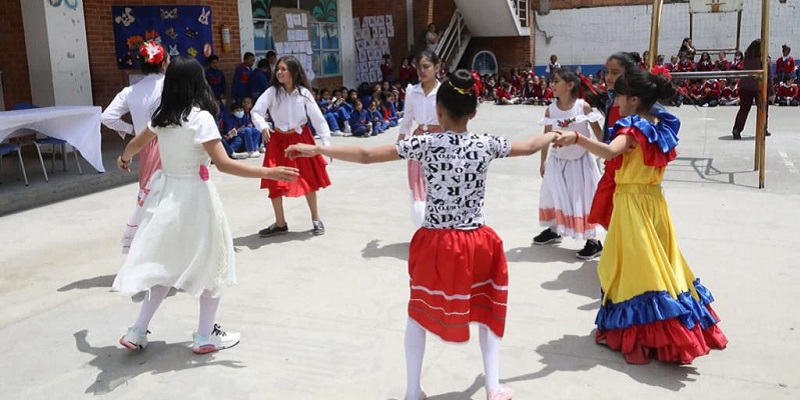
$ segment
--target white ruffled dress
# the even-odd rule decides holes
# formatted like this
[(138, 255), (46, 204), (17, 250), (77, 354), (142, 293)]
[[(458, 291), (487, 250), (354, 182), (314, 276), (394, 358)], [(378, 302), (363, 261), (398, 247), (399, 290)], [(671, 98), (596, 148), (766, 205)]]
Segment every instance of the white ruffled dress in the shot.
[[(572, 145), (563, 147), (550, 147), (539, 198), (539, 215), (540, 225), (551, 229), (560, 235), (572, 237), (577, 240), (584, 240), (597, 238), (599, 227), (595, 224), (588, 224), (588, 216), (591, 209), (592, 201), (601, 175), (595, 157), (581, 146)], [(564, 111), (559, 109), (556, 102), (548, 107), (550, 117), (543, 118), (539, 123), (543, 125), (551, 125), (554, 130), (575, 131), (593, 141), (590, 123), (602, 120), (603, 116), (595, 109), (589, 114), (584, 114), (584, 100), (578, 99), (570, 110)]]
[(153, 175), (148, 186), (150, 191), (144, 202), (142, 221), (132, 242), (129, 253), (113, 284), (113, 289), (129, 296), (147, 290), (156, 285), (175, 287), (195, 296), (205, 294), (215, 297), (219, 296), (223, 287), (236, 282), (232, 236), (215, 185), (209, 181), (208, 169), (210, 159), (202, 144), (220, 138), (213, 116), (209, 112), (193, 109), (184, 125), (161, 128), (148, 127), (157, 135), (162, 164), (162, 168)]

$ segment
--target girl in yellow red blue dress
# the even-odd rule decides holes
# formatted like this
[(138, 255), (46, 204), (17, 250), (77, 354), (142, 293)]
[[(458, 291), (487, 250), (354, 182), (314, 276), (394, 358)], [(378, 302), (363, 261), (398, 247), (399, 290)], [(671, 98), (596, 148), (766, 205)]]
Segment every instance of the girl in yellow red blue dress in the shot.
[(598, 265), (598, 274), (603, 294), (601, 306), (596, 319), (596, 341), (624, 354), (627, 363), (646, 364), (654, 357), (663, 362), (689, 363), (695, 358), (709, 353), (710, 349), (723, 349), (728, 341), (717, 325), (719, 319), (709, 304), (714, 300), (709, 290), (696, 279), (680, 251), (662, 189), (661, 183), (667, 164), (675, 159), (680, 121), (655, 102), (660, 99), (670, 99), (675, 93), (673, 86), (663, 77), (637, 70), (626, 73), (616, 81), (615, 88), (622, 117), (611, 130), (612, 139), (608, 144), (594, 141), (574, 132), (559, 132), (558, 145), (579, 145), (598, 156), (611, 161), (616, 171), (612, 213), (604, 251)]
[(488, 134), (474, 134), (467, 130), (468, 121), (475, 116), (477, 105), (472, 74), (465, 70), (457, 70), (438, 89), (436, 95), (436, 112), (438, 121), (444, 132), (419, 134), (400, 140), (397, 144), (374, 147), (338, 146), (325, 147), (296, 144), (287, 148), (287, 155), (292, 158), (323, 155), (346, 161), (365, 163), (384, 162), (405, 159), (419, 161), (425, 178), (426, 204), (423, 224), (411, 241), (408, 267), (410, 278), (410, 296), (405, 341), (407, 369), (406, 400), (426, 399), (420, 382), (426, 330), (449, 342), (467, 342), (470, 336), (469, 323), (479, 323), (479, 338), (485, 371), (485, 387), (488, 400), (510, 400), (514, 391), (499, 386), (499, 340), (504, 334), (508, 288), (508, 272), (502, 241), (493, 230), (484, 224), (483, 204), (488, 166), (496, 158), (534, 154), (555, 139), (554, 132), (536, 136), (526, 141), (510, 143), (507, 139)]

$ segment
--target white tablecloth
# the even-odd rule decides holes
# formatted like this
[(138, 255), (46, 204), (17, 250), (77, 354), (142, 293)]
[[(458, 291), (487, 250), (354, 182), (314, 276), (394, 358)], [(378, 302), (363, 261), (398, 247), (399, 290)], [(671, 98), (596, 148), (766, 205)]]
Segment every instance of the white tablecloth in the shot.
[(64, 140), (80, 151), (81, 155), (99, 172), (105, 172), (102, 159), (100, 126), (101, 108), (96, 106), (55, 106), (21, 110), (0, 112), (0, 142), (10, 137), (20, 136), (20, 130), (32, 130), (56, 138)]

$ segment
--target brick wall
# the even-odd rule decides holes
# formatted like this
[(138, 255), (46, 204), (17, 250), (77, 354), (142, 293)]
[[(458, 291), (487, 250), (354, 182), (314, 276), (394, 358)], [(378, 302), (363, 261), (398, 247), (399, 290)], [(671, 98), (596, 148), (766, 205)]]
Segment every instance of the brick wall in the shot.
[[(235, 66), (241, 62), (241, 57), (239, 47), (238, 11), (237, 2), (230, 0), (124, 0), (84, 0), (84, 4), (92, 81), (94, 104), (105, 107), (120, 89), (128, 85), (128, 74), (138, 72), (134, 70), (122, 70), (117, 68), (114, 49), (113, 22), (111, 11), (112, 5), (207, 5), (211, 7), (213, 44), (215, 51), (220, 58), (220, 69), (226, 73), (227, 82), (231, 82)], [(232, 52), (222, 53), (221, 36), (221, 25), (224, 21), (231, 29)]]
[(470, 44), (461, 61), (458, 68), (471, 68), (471, 64), (474, 57), (480, 51), (487, 50), (494, 53), (498, 63), (498, 74), (507, 76), (510, 68), (520, 68), (524, 67), (525, 63), (532, 60), (533, 54), (533, 39), (529, 36), (521, 36), (519, 37), (498, 37), (472, 38)]
[(30, 84), (28, 72), (27, 55), (25, 45), (21, 5), (20, 0), (2, 0), (0, 4), (0, 68), (2, 75), (4, 94), (4, 101), (6, 109), (10, 109), (12, 104), (20, 102), (31, 102)]
[(416, 55), (425, 49), (426, 44), (425, 39), (428, 24), (432, 22), (435, 24), (437, 31), (444, 31), (448, 26), (456, 7), (454, 0), (413, 0), (414, 32), (415, 43), (412, 49), (412, 54)]

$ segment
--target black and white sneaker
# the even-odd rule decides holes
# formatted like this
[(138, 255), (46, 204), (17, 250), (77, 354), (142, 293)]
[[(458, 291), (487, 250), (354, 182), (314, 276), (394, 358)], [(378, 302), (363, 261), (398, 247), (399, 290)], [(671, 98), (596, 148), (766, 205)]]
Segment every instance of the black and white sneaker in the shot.
[(312, 221), (313, 228), (312, 233), (312, 234), (316, 236), (320, 236), (325, 234), (325, 229), (324, 225), (321, 220)]
[(543, 245), (560, 243), (562, 239), (562, 236), (556, 233), (549, 228), (542, 232), (533, 239), (533, 243), (537, 245)]
[(267, 237), (284, 234), (288, 233), (288, 225), (281, 227), (274, 223), (268, 227), (261, 230), (258, 233), (260, 237)]
[(590, 260), (598, 256), (602, 253), (603, 248), (602, 244), (599, 240), (593, 239), (588, 239), (583, 249), (575, 254), (579, 259)]

